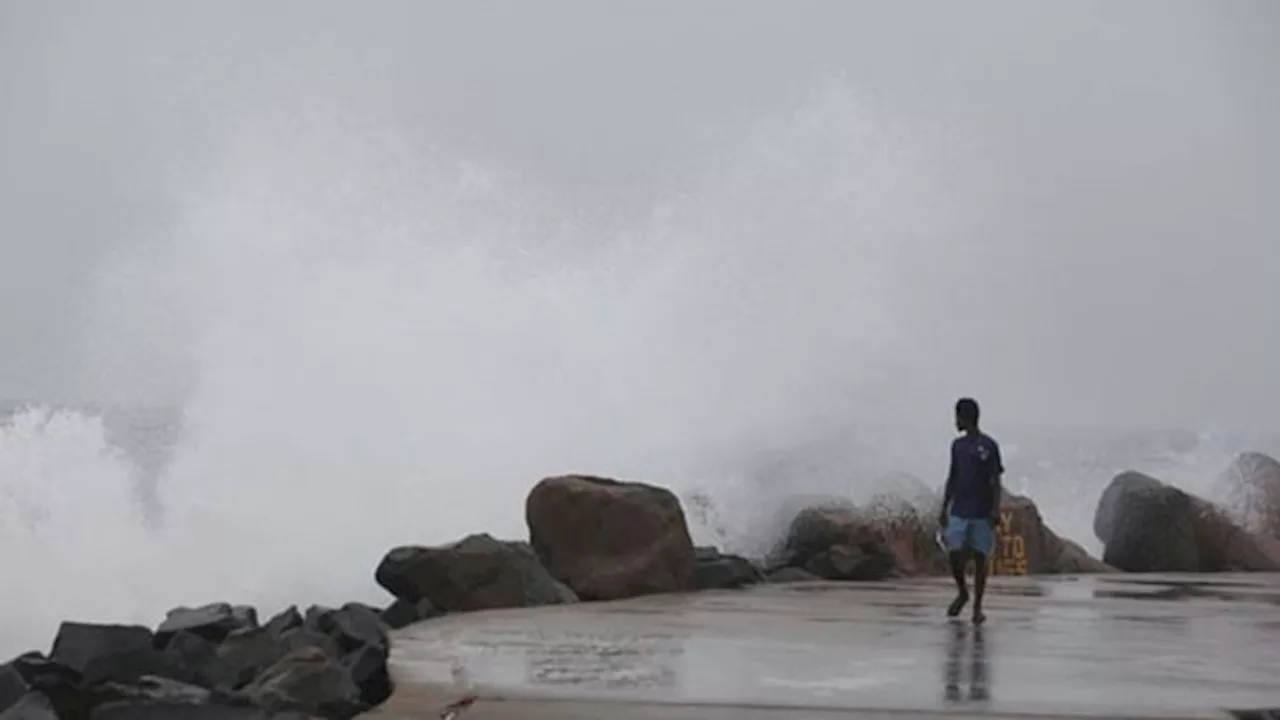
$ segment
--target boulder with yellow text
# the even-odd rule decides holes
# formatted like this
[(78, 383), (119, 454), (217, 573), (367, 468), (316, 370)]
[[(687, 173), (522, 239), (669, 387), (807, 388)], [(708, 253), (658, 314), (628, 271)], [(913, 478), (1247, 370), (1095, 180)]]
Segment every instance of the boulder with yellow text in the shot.
[(992, 559), (994, 573), (1000, 575), (1090, 574), (1116, 572), (1116, 569), (1091, 556), (1076, 542), (1061, 537), (1048, 527), (1035, 504), (1030, 498), (1005, 491), (1002, 498), (997, 529), (996, 550)]

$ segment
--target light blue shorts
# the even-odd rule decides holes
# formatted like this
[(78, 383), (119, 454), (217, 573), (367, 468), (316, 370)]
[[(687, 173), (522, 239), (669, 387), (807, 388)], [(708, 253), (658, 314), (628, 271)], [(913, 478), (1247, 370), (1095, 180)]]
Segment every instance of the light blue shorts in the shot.
[(990, 519), (983, 518), (969, 519), (949, 516), (948, 522), (944, 535), (947, 547), (953, 552), (968, 548), (988, 557), (994, 549), (995, 539), (993, 526)]

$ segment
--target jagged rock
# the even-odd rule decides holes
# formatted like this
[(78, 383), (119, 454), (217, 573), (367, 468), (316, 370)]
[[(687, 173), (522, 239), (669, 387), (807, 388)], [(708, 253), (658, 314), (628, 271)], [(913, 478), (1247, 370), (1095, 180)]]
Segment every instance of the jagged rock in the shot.
[(413, 603), (426, 599), (435, 607), (446, 612), (469, 611), (497, 608), (562, 604), (565, 600), (554, 579), (528, 546), (522, 543), (501, 542), (486, 534), (469, 536), (451, 545), (428, 548), (415, 546), (398, 547), (386, 555), (376, 571), (376, 581), (397, 598)]
[(357, 603), (350, 603), (339, 609), (323, 609), (314, 615), (314, 627), (336, 641), (340, 652), (346, 654), (367, 646), (379, 649), (385, 653), (388, 649), (389, 643), (387, 635), (388, 628), (382, 621), (376, 609)]
[(354, 681), (348, 669), (321, 649), (312, 647), (297, 650), (281, 659), (243, 690), (242, 695), (259, 707), (274, 711), (302, 711), (330, 718), (352, 718), (369, 708), (361, 698), (361, 689)]
[(262, 626), (267, 634), (276, 637), (280, 637), (286, 632), (303, 626), (304, 622), (303, 616), (299, 612), (296, 606), (291, 606), (269, 619), (267, 623)]
[(21, 696), (16, 702), (0, 713), (0, 720), (61, 720), (53, 702), (46, 694), (36, 691), (32, 691)]
[(235, 631), (258, 626), (256, 609), (246, 606), (233, 606), (227, 603), (215, 603), (196, 608), (179, 607), (169, 611), (165, 620), (155, 632), (157, 645), (164, 646), (172, 636), (179, 632), (189, 632), (216, 643), (220, 642)]
[(322, 632), (304, 627), (297, 627), (278, 636), (264, 626), (232, 633), (217, 649), (217, 663), (208, 666), (210, 686), (225, 690), (235, 690), (253, 681), (257, 676), (291, 652), (308, 648), (315, 648), (335, 658), (341, 654), (337, 641)]
[(18, 702), (31, 688), (26, 679), (11, 662), (0, 667), (0, 711), (7, 709)]
[(1238, 456), (1218, 480), (1227, 504), (1246, 531), (1280, 539), (1280, 461), (1262, 453), (1248, 452)]
[(695, 560), (693, 545), (679, 500), (668, 490), (656, 486), (588, 476), (565, 476), (543, 479), (531, 491), (526, 500), (526, 518), (533, 547), (551, 573), (584, 600), (608, 600), (654, 593), (686, 591), (693, 587)]
[(1234, 523), (1224, 510), (1206, 501), (1140, 473), (1126, 472), (1113, 479), (1100, 498), (1094, 521), (1095, 533), (1105, 546), (1103, 561), (1127, 572), (1203, 572), (1280, 570), (1280, 559), (1263, 538), (1248, 532)]
[(381, 612), (381, 619), (392, 630), (399, 629), (421, 621), (437, 617), (443, 614), (428, 600), (424, 599), (414, 602), (397, 599), (387, 608)]
[(92, 685), (108, 681), (130, 683), (145, 675), (152, 675), (181, 680), (191, 680), (191, 670), (175, 662), (175, 658), (153, 647), (153, 635), (149, 629), (139, 626), (107, 625), (68, 622), (61, 625), (51, 653), (52, 660), (79, 673), (85, 682)]
[[(36, 652), (29, 652), (12, 660), (9, 665), (25, 682), (28, 689), (21, 701), (8, 710), (12, 711), (20, 705), (29, 708), (32, 713), (38, 713), (43, 706), (41, 698), (31, 697), (38, 694), (50, 702), (60, 718), (78, 718), (85, 717), (94, 704), (94, 699), (86, 690), (83, 676), (76, 670), (61, 664)], [(20, 720), (26, 716), (15, 714), (8, 717)]]
[(694, 589), (701, 590), (739, 588), (763, 582), (764, 578), (763, 572), (747, 559), (732, 555), (722, 555), (716, 548), (701, 548), (697, 554), (698, 560), (695, 566)]

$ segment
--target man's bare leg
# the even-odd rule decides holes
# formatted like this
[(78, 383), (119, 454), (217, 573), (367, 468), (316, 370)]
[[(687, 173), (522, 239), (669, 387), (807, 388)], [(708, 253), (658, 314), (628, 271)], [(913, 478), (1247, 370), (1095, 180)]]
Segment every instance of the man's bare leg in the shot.
[(948, 617), (957, 617), (969, 600), (969, 596), (965, 580), (965, 565), (968, 558), (968, 551), (952, 551), (949, 555), (951, 569), (958, 591), (958, 595), (948, 609)]
[(980, 553), (975, 552), (975, 574), (973, 620), (975, 625), (980, 625), (986, 620), (982, 610), (982, 605), (985, 589), (988, 567), (987, 556)]

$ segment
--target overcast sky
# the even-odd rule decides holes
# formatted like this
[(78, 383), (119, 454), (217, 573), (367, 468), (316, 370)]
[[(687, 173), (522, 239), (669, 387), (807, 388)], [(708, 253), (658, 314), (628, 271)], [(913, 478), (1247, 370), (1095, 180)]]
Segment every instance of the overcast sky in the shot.
[[(190, 382), (191, 327), (165, 299), (184, 276), (149, 276), (145, 257), (166, 253), (191, 221), (193, 195), (224, 167), (231, 129), (278, 106), (323, 117), (334, 108), (361, 108), (451, 155), (517, 173), (567, 207), (643, 218), (680, 178), (698, 176), (727, 139), (758, 120), (783, 117), (825, 83), (837, 83), (862, 104), (912, 130), (900, 141), (932, 167), (931, 182), (963, 220), (945, 245), (908, 244), (882, 281), (902, 292), (890, 305), (911, 336), (892, 359), (910, 407), (927, 407), (971, 386), (1018, 417), (1128, 423), (1194, 423), (1201, 418), (1280, 430), (1280, 29), (1280, 4), (1271, 1), (989, 2), (711, 1), (227, 2), (0, 0), (0, 397), (176, 401)], [(823, 220), (796, 212), (797, 226)]]

